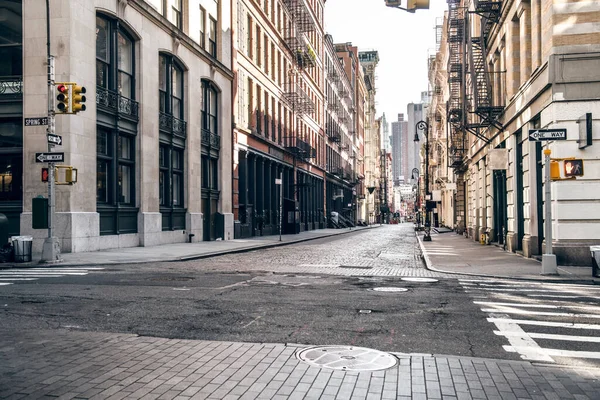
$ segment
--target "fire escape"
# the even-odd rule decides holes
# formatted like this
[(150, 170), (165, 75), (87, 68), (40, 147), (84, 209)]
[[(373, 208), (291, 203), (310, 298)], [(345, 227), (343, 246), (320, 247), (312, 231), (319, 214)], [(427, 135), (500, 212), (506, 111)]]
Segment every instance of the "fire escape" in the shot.
[[(489, 140), (480, 130), (493, 126), (500, 129), (502, 125), (497, 121), (503, 111), (504, 107), (500, 105), (494, 105), (490, 77), (490, 72), (487, 65), (487, 51), (486, 47), (490, 33), (494, 26), (499, 20), (501, 12), (501, 1), (482, 0), (475, 0), (473, 13), (481, 17), (481, 31), (479, 36), (471, 37), (467, 9), (461, 5), (461, 0), (448, 0), (449, 7), (448, 22), (448, 44), (449, 48), (448, 75), (448, 83), (450, 95), (447, 112), (450, 129), (450, 134), (448, 138), (448, 147), (449, 167), (458, 168), (462, 166), (466, 155), (468, 142), (466, 136), (467, 131), (488, 144)], [(472, 97), (467, 97), (467, 90), (472, 93)], [(475, 114), (470, 118), (469, 113)]]
[(488, 127), (492, 125), (501, 130), (501, 126), (497, 120), (503, 110), (503, 106), (493, 104), (490, 76), (486, 60), (487, 53), (486, 44), (489, 38), (489, 34), (494, 24), (499, 21), (501, 9), (501, 1), (475, 0), (475, 13), (481, 16), (481, 29), (480, 36), (471, 38), (469, 42), (470, 64), (471, 81), (473, 86), (474, 99), (474, 112), (479, 118), (479, 123), (469, 125), (470, 129), (475, 129), (474, 134), (486, 141), (488, 140), (481, 135), (479, 129)]
[(465, 9), (460, 6), (460, 0), (448, 0), (449, 7), (448, 22), (448, 33), (447, 38), (449, 49), (448, 70), (448, 79), (449, 97), (447, 113), (450, 130), (448, 137), (448, 165), (453, 168), (461, 167), (466, 152), (465, 109), (464, 105), (465, 89), (465, 54), (466, 50), (465, 41)]
[[(297, 71), (290, 70), (285, 83), (283, 97), (295, 115), (296, 121), (306, 115), (314, 114), (315, 105), (306, 91), (303, 71), (316, 65), (316, 53), (308, 41), (306, 33), (316, 30), (316, 24), (307, 5), (304, 0), (282, 0), (290, 18), (290, 22), (284, 31), (284, 40), (292, 55), (297, 65)], [(284, 147), (296, 157), (306, 161), (311, 158), (316, 158), (316, 149), (308, 142), (295, 134), (284, 138)]]

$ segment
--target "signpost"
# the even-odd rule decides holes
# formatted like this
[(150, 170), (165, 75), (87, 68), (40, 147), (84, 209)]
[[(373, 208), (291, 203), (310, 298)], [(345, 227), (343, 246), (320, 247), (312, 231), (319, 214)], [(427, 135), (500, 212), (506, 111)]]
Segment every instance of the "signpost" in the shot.
[(529, 129), (529, 141), (540, 141), (561, 140), (567, 140), (567, 129)]
[(552, 246), (552, 215), (551, 192), (551, 151), (548, 147), (548, 141), (557, 140), (567, 140), (567, 129), (534, 129), (529, 131), (529, 141), (546, 141), (546, 149), (544, 149), (545, 179), (544, 183), (545, 195), (545, 237), (546, 245), (545, 252), (542, 256), (542, 275), (557, 275), (557, 264), (556, 257), (553, 253)]
[(279, 241), (282, 241), (282, 223), (283, 217), (282, 213), (283, 197), (283, 175), (281, 172), (280, 177), (275, 179), (275, 184), (280, 186), (280, 198), (279, 217)]
[(44, 163), (46, 162), (51, 163), (60, 162), (64, 162), (64, 153), (36, 153), (36, 162), (39, 163)]
[(46, 117), (36, 117), (34, 118), (24, 118), (24, 126), (44, 126), (48, 125), (48, 118)]

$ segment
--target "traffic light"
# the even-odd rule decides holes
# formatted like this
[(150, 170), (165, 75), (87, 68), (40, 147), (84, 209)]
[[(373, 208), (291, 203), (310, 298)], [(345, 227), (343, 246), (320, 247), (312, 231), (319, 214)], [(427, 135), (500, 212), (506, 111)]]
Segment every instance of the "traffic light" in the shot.
[(551, 162), (550, 160), (550, 176), (551, 180), (559, 180), (561, 179), (559, 162), (557, 161), (552, 160)]
[(58, 102), (57, 107), (58, 111), (62, 113), (70, 113), (69, 87), (67, 84), (59, 83), (55, 86), (58, 93), (57, 98)]
[(566, 178), (583, 176), (584, 172), (584, 167), (582, 159), (573, 159), (569, 160), (564, 160), (564, 175)]
[(405, 7), (409, 10), (424, 9), (429, 9), (429, 0), (407, 0), (407, 7)]
[(71, 112), (76, 113), (80, 111), (86, 111), (86, 105), (84, 104), (86, 101), (86, 95), (82, 95), (86, 93), (86, 88), (82, 86), (78, 86), (76, 83), (71, 86), (72, 92), (72, 107)]
[(49, 172), (48, 173), (48, 168), (44, 167), (45, 168), (42, 168), (41, 178), (42, 182), (48, 182)]

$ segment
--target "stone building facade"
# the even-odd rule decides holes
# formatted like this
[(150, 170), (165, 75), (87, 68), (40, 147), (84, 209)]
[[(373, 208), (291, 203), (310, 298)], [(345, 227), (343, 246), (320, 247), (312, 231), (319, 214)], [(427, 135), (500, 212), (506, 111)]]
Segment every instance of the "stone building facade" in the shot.
[[(553, 248), (559, 264), (590, 265), (589, 246), (600, 242), (600, 225), (598, 193), (600, 189), (599, 147), (598, 142), (600, 103), (600, 36), (593, 20), (600, 10), (600, 3), (584, 1), (523, 0), (489, 1), (451, 0), (444, 34), (447, 54), (447, 88), (441, 91), (447, 94), (448, 143), (446, 156), (457, 186), (454, 198), (455, 223), (476, 241), (485, 233), (494, 241), (529, 257), (544, 253), (544, 207), (552, 207)], [(584, 160), (585, 175), (576, 179), (562, 179), (551, 183), (551, 198), (544, 198), (544, 166), (543, 148), (551, 149), (551, 157), (559, 159), (573, 157)], [(529, 133), (538, 129), (567, 129), (567, 140), (542, 142), (529, 139)], [(441, 57), (438, 69), (444, 68)], [(429, 116), (435, 118), (434, 110)]]
[[(167, 243), (233, 238), (233, 218), (231, 204), (231, 35), (229, 2), (209, 0), (93, 0), (50, 1), (50, 52), (55, 58), (55, 82), (77, 82), (87, 88), (87, 110), (73, 115), (56, 115), (56, 133), (62, 137), (62, 144), (53, 150), (64, 153), (65, 163), (78, 169), (77, 184), (56, 187), (55, 235), (59, 240), (63, 253)], [(48, 107), (46, 36), (46, 6), (43, 0), (20, 1), (2, 0), (0, 8), (11, 9), (21, 20), (10, 19), (16, 35), (21, 32), (22, 53), (15, 52), (11, 72), (3, 63), (0, 75), (16, 75), (23, 83), (17, 100), (23, 110), (0, 111), (2, 130), (12, 121), (14, 143), (10, 145), (2, 138), (1, 151), (22, 164), (22, 182), (17, 184), (18, 170), (13, 170), (13, 182), (10, 201), (0, 201), (0, 213), (12, 206), (11, 234), (31, 234), (34, 238), (34, 253), (39, 252), (48, 230), (32, 229), (32, 198), (48, 194), (48, 185), (40, 180), (41, 164), (36, 162), (34, 153), (48, 151), (45, 126), (22, 126), (23, 117), (46, 116)]]

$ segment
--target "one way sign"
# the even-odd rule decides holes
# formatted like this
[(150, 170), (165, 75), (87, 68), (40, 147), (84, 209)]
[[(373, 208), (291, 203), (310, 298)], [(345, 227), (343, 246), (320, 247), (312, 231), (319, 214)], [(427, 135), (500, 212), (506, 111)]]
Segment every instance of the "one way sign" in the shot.
[(534, 130), (529, 130), (529, 141), (539, 141), (560, 140), (567, 140), (567, 129), (536, 129)]
[(64, 153), (36, 153), (36, 162), (40, 163), (49, 162), (64, 162)]

